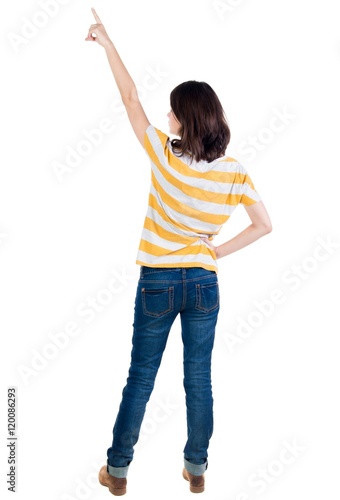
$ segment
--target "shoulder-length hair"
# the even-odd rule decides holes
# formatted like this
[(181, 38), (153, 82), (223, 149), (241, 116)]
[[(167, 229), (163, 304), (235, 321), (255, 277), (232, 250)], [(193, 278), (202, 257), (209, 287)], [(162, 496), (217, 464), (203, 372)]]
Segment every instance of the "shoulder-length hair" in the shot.
[(224, 111), (218, 97), (212, 88), (206, 82), (190, 81), (182, 83), (173, 89), (170, 95), (170, 106), (180, 125), (179, 134), (180, 139), (172, 139), (171, 144), (174, 152), (180, 156), (184, 154), (189, 154), (197, 162), (204, 160), (210, 163), (216, 159), (225, 155), (225, 151), (230, 140), (230, 131)]

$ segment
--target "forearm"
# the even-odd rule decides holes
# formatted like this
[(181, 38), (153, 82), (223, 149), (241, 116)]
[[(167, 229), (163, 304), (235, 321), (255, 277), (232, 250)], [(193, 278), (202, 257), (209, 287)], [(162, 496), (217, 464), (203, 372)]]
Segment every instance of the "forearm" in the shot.
[(95, 10), (92, 8), (92, 12), (97, 24), (92, 24), (89, 29), (88, 34), (84, 40), (97, 43), (104, 48), (116, 83), (127, 112), (128, 117), (137, 138), (144, 148), (145, 133), (150, 123), (140, 102), (137, 89), (134, 82), (122, 61), (113, 43), (107, 33), (105, 28)]
[(113, 43), (111, 42), (105, 45), (105, 49), (108, 60), (116, 83), (124, 104), (128, 105), (138, 100), (138, 95), (136, 87), (134, 82), (126, 68), (117, 51)]
[(249, 245), (271, 231), (271, 228), (266, 226), (254, 226), (252, 223), (251, 225), (234, 237), (226, 242), (216, 247), (215, 246), (215, 251), (217, 259), (224, 257)]

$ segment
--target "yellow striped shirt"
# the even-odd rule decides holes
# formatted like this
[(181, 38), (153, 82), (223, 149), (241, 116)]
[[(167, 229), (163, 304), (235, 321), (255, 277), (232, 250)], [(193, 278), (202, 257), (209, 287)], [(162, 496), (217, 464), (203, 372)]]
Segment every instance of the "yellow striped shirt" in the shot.
[(144, 140), (144, 147), (151, 161), (151, 183), (148, 206), (137, 257), (137, 264), (152, 267), (200, 267), (217, 272), (218, 268), (215, 253), (201, 238), (208, 238), (212, 240), (240, 203), (247, 206), (261, 200), (245, 168), (234, 159), (227, 156), (222, 157), (210, 163), (205, 161), (195, 162), (188, 155), (176, 156), (172, 150), (169, 137), (151, 124), (147, 129)]

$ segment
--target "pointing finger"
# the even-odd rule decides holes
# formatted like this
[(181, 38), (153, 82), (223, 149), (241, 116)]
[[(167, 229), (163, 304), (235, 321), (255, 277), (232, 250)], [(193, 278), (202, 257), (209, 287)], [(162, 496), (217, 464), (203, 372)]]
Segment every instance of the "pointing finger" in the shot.
[(98, 24), (103, 24), (96, 12), (94, 8), (91, 8), (93, 14), (95, 19)]

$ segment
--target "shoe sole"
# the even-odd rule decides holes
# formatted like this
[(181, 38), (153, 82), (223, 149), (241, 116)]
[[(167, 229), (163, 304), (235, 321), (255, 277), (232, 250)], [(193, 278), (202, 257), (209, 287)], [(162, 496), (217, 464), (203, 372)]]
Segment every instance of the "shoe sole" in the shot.
[[(204, 492), (204, 485), (202, 486), (193, 486), (190, 484), (190, 491), (193, 493), (200, 493)], [(189, 478), (186, 475), (185, 470), (183, 470), (182, 474), (184, 479), (190, 483)]]

